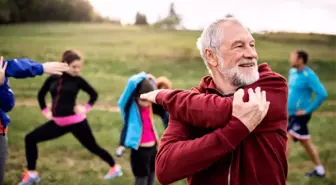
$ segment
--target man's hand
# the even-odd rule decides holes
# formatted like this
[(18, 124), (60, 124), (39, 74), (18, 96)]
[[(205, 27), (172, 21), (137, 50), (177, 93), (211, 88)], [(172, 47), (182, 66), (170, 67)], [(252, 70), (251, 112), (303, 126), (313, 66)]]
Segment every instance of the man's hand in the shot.
[(240, 120), (249, 130), (251, 132), (260, 124), (262, 120), (266, 115), (269, 108), (270, 102), (266, 101), (266, 92), (264, 91), (260, 92), (260, 89), (261, 88), (257, 87), (254, 93), (252, 89), (248, 89), (249, 97), (249, 101), (245, 103), (244, 101), (243, 103), (244, 90), (241, 89), (237, 91), (234, 95), (233, 106), (232, 115)]
[(3, 66), (3, 58), (4, 57), (0, 56), (0, 85), (3, 85), (5, 81), (5, 73), (7, 66), (8, 63), (6, 62)]
[(41, 65), (43, 65), (44, 73), (51, 74), (62, 75), (62, 73), (68, 71), (69, 69), (69, 67), (67, 63), (55, 62), (46, 62)]
[(76, 114), (86, 114), (87, 112), (87, 110), (85, 106), (81, 105), (76, 105), (74, 108), (75, 115)]
[(306, 115), (306, 114), (305, 110), (299, 110), (296, 112), (296, 116), (302, 116)]
[(157, 89), (159, 90), (155, 90), (148, 93), (142, 94), (140, 96), (141, 99), (149, 101), (153, 103), (156, 103), (156, 97), (159, 92), (164, 91), (170, 91), (172, 90), (161, 89)]

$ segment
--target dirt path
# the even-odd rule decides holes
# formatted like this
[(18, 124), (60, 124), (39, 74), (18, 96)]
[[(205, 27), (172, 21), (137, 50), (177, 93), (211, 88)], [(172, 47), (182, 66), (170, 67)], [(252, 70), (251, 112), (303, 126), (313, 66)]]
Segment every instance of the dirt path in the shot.
[[(120, 110), (116, 105), (106, 104), (108, 103), (97, 102), (93, 107), (94, 110), (108, 111), (111, 112), (119, 112)], [(16, 102), (15, 106), (32, 107), (36, 106), (37, 108), (38, 104), (37, 101), (32, 99), (17, 99)], [(323, 112), (315, 112), (314, 115), (332, 117), (336, 117), (336, 109), (335, 111)], [(325, 103), (329, 105), (336, 105), (336, 101), (334, 100), (329, 100), (325, 102)], [(50, 104), (47, 105), (50, 106)]]

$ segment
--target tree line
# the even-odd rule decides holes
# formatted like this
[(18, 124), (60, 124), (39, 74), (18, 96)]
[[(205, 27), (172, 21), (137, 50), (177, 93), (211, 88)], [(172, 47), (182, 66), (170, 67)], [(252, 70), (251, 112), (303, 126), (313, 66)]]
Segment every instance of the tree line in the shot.
[(93, 7), (88, 0), (0, 0), (0, 23), (4, 24), (8, 23), (29, 22), (59, 21), (66, 21), (89, 22), (93, 21), (98, 22), (107, 21), (108, 19), (103, 17), (96, 13), (94, 11)]
[[(94, 9), (89, 0), (0, 0), (0, 24), (20, 23), (31, 22), (44, 22), (51, 21), (74, 22), (108, 22), (116, 24), (120, 24), (120, 20), (112, 20), (106, 17), (103, 17), (94, 11)], [(181, 24), (181, 17), (176, 13), (174, 4), (171, 3), (168, 10), (167, 15), (163, 18), (159, 18), (152, 26), (163, 28), (174, 29), (178, 28)], [(134, 25), (148, 25), (146, 15), (136, 11)]]
[[(163, 18), (159, 18), (153, 25), (155, 27), (170, 29), (175, 29), (179, 27), (177, 26), (181, 26), (181, 16), (176, 13), (174, 3), (171, 3), (169, 8), (168, 15)], [(135, 25), (148, 25), (147, 19), (145, 14), (141, 14), (140, 12), (137, 12), (135, 19)]]

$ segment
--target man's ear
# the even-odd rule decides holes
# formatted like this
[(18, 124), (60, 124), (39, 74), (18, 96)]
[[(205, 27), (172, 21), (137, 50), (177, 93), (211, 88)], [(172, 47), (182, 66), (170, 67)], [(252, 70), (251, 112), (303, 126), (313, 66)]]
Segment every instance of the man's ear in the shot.
[(209, 65), (209, 66), (216, 67), (219, 65), (218, 58), (214, 51), (210, 49), (206, 49), (205, 52), (206, 58)]

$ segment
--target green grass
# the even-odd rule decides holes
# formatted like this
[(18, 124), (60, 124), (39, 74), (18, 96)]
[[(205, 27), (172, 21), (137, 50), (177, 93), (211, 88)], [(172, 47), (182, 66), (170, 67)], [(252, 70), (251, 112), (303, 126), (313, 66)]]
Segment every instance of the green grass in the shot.
[[(98, 143), (110, 153), (113, 155), (117, 162), (123, 166), (125, 175), (112, 181), (105, 181), (102, 176), (108, 171), (108, 165), (97, 157), (92, 154), (82, 147), (72, 134), (68, 134), (58, 139), (40, 143), (38, 144), (39, 150), (39, 158), (37, 164), (37, 169), (39, 170), (42, 180), (42, 184), (55, 185), (63, 184), (82, 185), (95, 185), (99, 184), (103, 185), (112, 184), (117, 185), (132, 184), (133, 180), (133, 176), (130, 169), (129, 157), (130, 151), (128, 150), (122, 158), (116, 158), (114, 154), (118, 144), (122, 123), (120, 114), (101, 111), (92, 111), (89, 116), (89, 122)], [(5, 182), (6, 185), (11, 185), (15, 184), (21, 180), (23, 170), (26, 166), (25, 158), (24, 141), (25, 135), (46, 121), (41, 115), (37, 107), (35, 108), (18, 107), (11, 113), (12, 121), (8, 135), (9, 141), (9, 156), (8, 158)], [(158, 118), (156, 124), (161, 135), (163, 131), (163, 126)], [(178, 185), (184, 184), (181, 182), (175, 184)]]
[[(81, 51), (85, 58), (85, 67), (82, 74), (100, 92), (100, 101), (115, 104), (129, 76), (140, 71), (146, 71), (158, 75), (165, 75), (171, 78), (176, 88), (189, 89), (193, 86), (198, 85), (200, 80), (207, 72), (196, 48), (196, 39), (200, 36), (200, 31), (172, 31), (160, 30), (143, 27), (122, 27), (106, 24), (51, 24), (25, 24), (0, 26), (0, 54), (6, 58), (27, 57), (40, 61), (60, 60), (61, 53), (68, 48), (75, 48)], [(330, 44), (336, 37), (332, 36), (301, 34), (288, 34), (277, 34), (255, 35), (260, 62), (267, 61), (277, 71), (286, 76), (288, 69), (288, 58), (291, 51), (298, 48), (304, 48), (309, 52), (313, 66), (319, 75), (326, 72), (332, 72), (336, 70), (335, 59), (336, 46)], [(17, 98), (36, 98), (36, 91), (40, 86), (45, 77), (23, 80), (12, 80), (12, 86)], [(327, 82), (336, 78), (328, 74), (323, 80)], [(335, 87), (333, 82), (328, 90)], [(331, 97), (335, 97), (333, 93)]]
[[(105, 163), (82, 147), (76, 139), (70, 133), (58, 139), (38, 144), (39, 150), (39, 157), (37, 167), (43, 180), (42, 184), (47, 185), (62, 184), (83, 185), (112, 184), (117, 185), (132, 184), (133, 178), (130, 168), (129, 158), (130, 150), (121, 158), (115, 158), (124, 168), (124, 176), (109, 182), (104, 181), (102, 178), (108, 167)], [(336, 146), (335, 142), (336, 137), (333, 131), (335, 127), (335, 119), (331, 117), (322, 118), (314, 116), (309, 126), (312, 133), (314, 143), (319, 147), (321, 159), (325, 163), (328, 174), (328, 180), (323, 181), (309, 180), (303, 178), (303, 174), (306, 170), (310, 170), (313, 166), (299, 144), (292, 144), (292, 153), (289, 160), (289, 168), (288, 185), (306, 185), (310, 184), (329, 185), (328, 182), (332, 181), (336, 182), (336, 157), (335, 159)], [(9, 139), (9, 154), (6, 173), (5, 184), (12, 185), (20, 181), (22, 171), (25, 167), (24, 136), (33, 129), (46, 121), (42, 116), (38, 108), (17, 107), (10, 114), (12, 121), (8, 135)], [(94, 110), (88, 116), (89, 122), (96, 138), (97, 142), (114, 156), (115, 149), (117, 148), (120, 131), (122, 123), (119, 113), (114, 113)], [(156, 124), (161, 135), (163, 131), (163, 127), (160, 120), (156, 118)], [(175, 183), (175, 185), (185, 185), (184, 181)]]
[[(107, 24), (96, 24), (50, 23), (48, 24), (24, 24), (0, 26), (0, 54), (7, 58), (26, 57), (40, 61), (59, 60), (62, 52), (66, 49), (73, 48), (80, 50), (85, 58), (85, 64), (82, 74), (99, 92), (99, 98), (98, 103), (106, 103), (115, 105), (130, 75), (142, 71), (150, 72), (156, 76), (164, 75), (172, 80), (174, 88), (187, 89), (198, 85), (200, 80), (207, 72), (196, 48), (196, 39), (201, 33), (197, 31), (174, 31), (160, 30), (143, 27), (120, 27)], [(261, 62), (267, 61), (274, 70), (287, 78), (289, 53), (294, 49), (302, 48), (308, 51), (311, 59), (310, 64), (326, 87), (329, 95), (326, 103), (321, 106), (318, 111), (327, 113), (336, 111), (336, 54), (335, 35), (300, 34), (290, 33), (270, 33), (268, 34), (254, 35), (257, 42), (257, 51)], [(39, 144), (40, 157), (38, 165), (44, 185), (61, 184), (79, 184), (83, 185), (104, 184), (132, 184), (133, 178), (130, 169), (128, 153), (122, 159), (116, 159), (125, 167), (125, 176), (110, 182), (106, 182), (101, 178), (107, 169), (107, 165), (81, 147), (79, 143), (69, 134), (59, 139)], [(316, 114), (311, 121), (310, 128), (315, 143), (319, 148), (321, 157), (327, 169), (329, 181), (308, 181), (301, 176), (306, 170), (310, 170), (313, 166), (298, 143), (292, 146), (292, 154), (289, 159), (289, 170), (288, 185), (301, 185), (316, 184), (327, 185), (331, 181), (336, 182), (336, 161), (335, 156), (336, 150), (335, 139), (335, 117), (323, 117)], [(31, 130), (45, 121), (41, 115), (37, 107), (17, 107), (10, 113), (12, 120), (9, 132), (9, 156), (5, 184), (10, 185), (15, 184), (20, 180), (22, 170), (25, 166), (24, 149), (24, 136)], [(101, 111), (92, 111), (88, 117), (97, 140), (104, 147), (113, 154), (118, 142), (121, 123), (120, 114)], [(37, 78), (21, 80), (11, 79), (11, 85), (18, 101), (25, 99), (36, 101), (37, 92), (46, 76)], [(80, 92), (79, 101), (87, 101), (87, 95)], [(162, 134), (163, 129), (160, 120), (156, 120)], [(176, 184), (184, 184), (184, 181)]]

